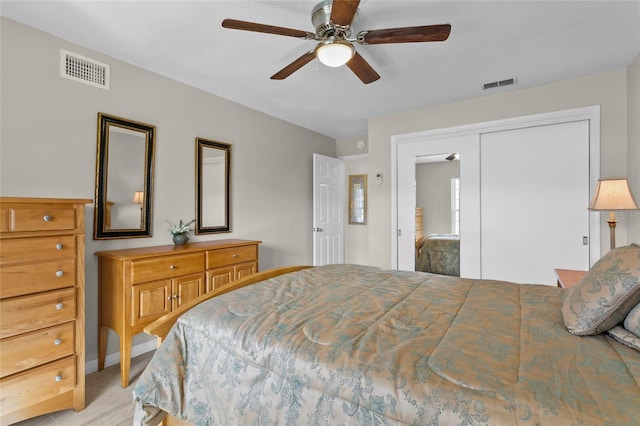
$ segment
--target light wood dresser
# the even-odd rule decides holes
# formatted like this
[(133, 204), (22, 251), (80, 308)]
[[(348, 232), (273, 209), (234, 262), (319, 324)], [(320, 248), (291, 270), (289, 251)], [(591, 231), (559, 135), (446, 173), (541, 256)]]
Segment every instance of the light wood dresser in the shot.
[(258, 246), (262, 241), (230, 239), (190, 243), (181, 246), (169, 245), (97, 252), (99, 263), (99, 350), (98, 369), (102, 371), (105, 363), (108, 329), (114, 330), (120, 336), (120, 362), (122, 387), (128, 386), (129, 378), (132, 338), (136, 334), (141, 333), (144, 327), (184, 303), (214, 289), (218, 289), (233, 281), (258, 271)]
[(85, 330), (84, 205), (93, 202), (88, 199), (57, 199), (0, 197), (0, 409), (2, 425), (64, 409), (83, 410), (85, 405)]

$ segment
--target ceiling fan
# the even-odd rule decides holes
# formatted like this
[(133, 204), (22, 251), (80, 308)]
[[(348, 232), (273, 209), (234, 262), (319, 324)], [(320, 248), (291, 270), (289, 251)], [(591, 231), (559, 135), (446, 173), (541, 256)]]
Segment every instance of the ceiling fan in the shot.
[(352, 30), (351, 26), (354, 20), (360, 0), (324, 0), (314, 7), (311, 19), (315, 29), (315, 33), (294, 29), (232, 19), (224, 19), (221, 25), (225, 28), (273, 34), (299, 38), (306, 40), (313, 40), (319, 42), (314, 49), (304, 54), (273, 75), (270, 79), (281, 80), (286, 78), (316, 57), (324, 64), (333, 67), (337, 67), (346, 64), (365, 85), (377, 80), (381, 77), (362, 56), (355, 49), (352, 43), (364, 44), (379, 44), (444, 41), (448, 38), (451, 28), (449, 24), (408, 27), (361, 31), (355, 37), (351, 38)]

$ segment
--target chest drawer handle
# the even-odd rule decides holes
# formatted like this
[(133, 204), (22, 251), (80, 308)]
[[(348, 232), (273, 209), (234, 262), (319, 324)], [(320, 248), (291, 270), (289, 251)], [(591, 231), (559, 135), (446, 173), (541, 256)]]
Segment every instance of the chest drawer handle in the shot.
[(170, 265), (170, 269), (173, 270), (175, 270), (177, 268), (176, 265)]
[(59, 250), (63, 249), (63, 244), (61, 243), (57, 243), (55, 247), (58, 251)]
[(234, 258), (238, 258), (240, 256), (237, 254), (232, 254), (233, 259)]
[(63, 307), (64, 306), (63, 303), (58, 303), (55, 305), (55, 309), (57, 310), (61, 310)]
[(43, 221), (48, 222), (52, 220), (50, 219), (52, 219), (50, 215), (47, 215), (43, 216)]
[(53, 343), (56, 346), (60, 345), (62, 343), (61, 339), (55, 339)]
[(55, 377), (55, 381), (57, 382), (61, 382), (63, 380), (63, 376), (61, 375), (56, 375)]
[(56, 276), (57, 277), (61, 277), (65, 274), (64, 273), (62, 270), (58, 270), (58, 272), (57, 270), (55, 274)]

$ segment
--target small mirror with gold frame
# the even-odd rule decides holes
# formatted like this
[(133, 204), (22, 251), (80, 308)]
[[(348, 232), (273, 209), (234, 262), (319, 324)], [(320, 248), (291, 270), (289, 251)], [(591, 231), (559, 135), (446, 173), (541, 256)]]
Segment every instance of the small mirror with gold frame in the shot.
[(351, 224), (365, 225), (367, 218), (367, 177), (366, 173), (361, 175), (349, 175), (348, 180), (348, 187), (349, 201), (348, 205), (349, 209), (348, 213), (349, 215), (349, 219), (348, 223)]

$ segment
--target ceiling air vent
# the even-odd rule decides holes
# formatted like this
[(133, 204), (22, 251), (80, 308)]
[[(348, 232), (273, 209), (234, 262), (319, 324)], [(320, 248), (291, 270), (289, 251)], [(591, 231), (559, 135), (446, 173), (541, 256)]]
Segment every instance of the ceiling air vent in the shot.
[(487, 83), (483, 84), (483, 90), (506, 86), (515, 84), (516, 82), (516, 77), (508, 79)]
[(60, 49), (61, 56), (60, 67), (61, 76), (79, 82), (109, 90), (110, 86), (110, 66), (108, 65), (66, 50)]

